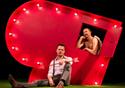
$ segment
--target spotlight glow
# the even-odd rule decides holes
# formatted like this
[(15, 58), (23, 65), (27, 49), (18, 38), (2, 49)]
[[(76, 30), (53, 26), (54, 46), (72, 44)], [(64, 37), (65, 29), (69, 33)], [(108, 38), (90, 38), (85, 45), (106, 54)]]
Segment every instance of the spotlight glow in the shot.
[(26, 8), (23, 8), (23, 11), (26, 11)]
[(20, 49), (17, 47), (15, 47), (15, 50), (18, 51)]
[(12, 36), (13, 34), (14, 33), (9, 33), (9, 36)]
[(40, 4), (37, 4), (37, 7), (40, 7)]
[(40, 6), (40, 4), (35, 5), (37, 6), (39, 10), (42, 10), (42, 6)]
[(117, 25), (112, 26), (115, 28), (117, 28)]
[(75, 16), (78, 16), (78, 13), (74, 13)]
[(27, 14), (29, 14), (29, 11), (25, 8), (23, 8), (23, 11)]
[(39, 10), (42, 10), (42, 7), (38, 7)]
[(99, 65), (102, 67), (104, 67), (104, 64)]
[(56, 8), (56, 12), (59, 13), (60, 13), (62, 12), (58, 9), (60, 8)]
[(94, 24), (97, 24), (97, 19), (92, 20), (94, 21)]
[(38, 61), (37, 63), (38, 65), (42, 65), (43, 63)]
[(15, 24), (19, 24), (20, 23), (19, 20), (15, 19), (13, 19), (13, 20)]
[(98, 85), (98, 82), (93, 83), (96, 85)]
[(15, 23), (18, 24), (20, 23), (18, 19)]
[(25, 10), (26, 14), (30, 14), (29, 13), (28, 9), (26, 12)]
[(12, 50), (18, 51), (20, 49), (18, 47), (12, 46), (12, 48), (11, 46)]
[(22, 61), (28, 61), (28, 58), (22, 58)]
[(14, 51), (15, 47), (14, 46), (11, 47)]
[(17, 19), (13, 19), (14, 23), (16, 20)]
[(94, 19), (94, 22), (98, 21), (96, 20), (98, 19)]

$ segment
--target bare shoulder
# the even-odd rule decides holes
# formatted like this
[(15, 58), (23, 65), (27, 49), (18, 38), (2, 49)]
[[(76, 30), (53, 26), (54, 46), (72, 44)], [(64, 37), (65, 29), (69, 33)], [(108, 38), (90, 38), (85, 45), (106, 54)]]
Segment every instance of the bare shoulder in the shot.
[(93, 42), (97, 42), (98, 40), (98, 38), (94, 36), (93, 38)]

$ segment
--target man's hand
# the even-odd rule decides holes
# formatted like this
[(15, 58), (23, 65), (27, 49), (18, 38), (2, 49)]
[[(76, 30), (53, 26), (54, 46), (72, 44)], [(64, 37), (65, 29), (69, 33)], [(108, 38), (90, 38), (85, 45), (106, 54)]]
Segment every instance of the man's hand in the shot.
[(49, 85), (52, 87), (56, 85), (55, 84), (53, 81), (49, 81)]
[(81, 36), (80, 39), (81, 40), (85, 40), (86, 39), (85, 36)]
[(62, 59), (60, 59), (59, 62), (60, 65), (64, 64), (66, 62)]
[(55, 84), (52, 78), (52, 76), (48, 75), (48, 77), (49, 85), (52, 86), (50, 87), (55, 86)]

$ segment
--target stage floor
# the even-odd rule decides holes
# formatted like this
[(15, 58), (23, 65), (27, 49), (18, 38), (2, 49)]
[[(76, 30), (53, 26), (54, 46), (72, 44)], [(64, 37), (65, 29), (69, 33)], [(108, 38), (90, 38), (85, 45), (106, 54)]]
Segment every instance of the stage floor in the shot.
[[(71, 85), (63, 88), (125, 88), (125, 83), (119, 83), (117, 84), (111, 84), (99, 86), (87, 86), (75, 85)], [(0, 88), (11, 88), (11, 86), (7, 80), (5, 80), (7, 81), (4, 80), (0, 81)], [(52, 88), (50, 87), (30, 87), (33, 88)]]

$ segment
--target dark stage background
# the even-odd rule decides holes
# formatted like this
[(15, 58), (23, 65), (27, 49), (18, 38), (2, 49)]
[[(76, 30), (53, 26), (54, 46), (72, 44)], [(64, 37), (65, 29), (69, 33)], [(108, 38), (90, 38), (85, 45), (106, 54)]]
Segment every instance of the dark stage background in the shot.
[[(105, 76), (103, 82), (103, 84), (112, 83), (125, 83), (125, 71), (124, 73), (125, 65), (125, 26), (124, 22), (125, 22), (124, 5), (121, 4), (123, 4), (123, 0), (49, 0), (47, 1), (52, 1), (58, 3), (75, 8), (83, 10), (89, 12), (99, 15), (100, 15), (114, 19), (118, 20), (123, 22), (123, 30), (118, 44), (113, 58), (111, 60), (109, 65)], [(13, 11), (22, 4), (30, 0), (0, 0), (0, 80), (7, 80), (9, 72), (10, 73), (14, 75), (14, 77), (15, 77), (19, 79), (25, 79), (27, 80), (29, 76), (31, 69), (32, 68), (28, 67), (22, 65), (15, 60), (11, 55), (8, 50), (6, 46), (5, 37), (5, 31), (7, 22), (9, 18)]]

